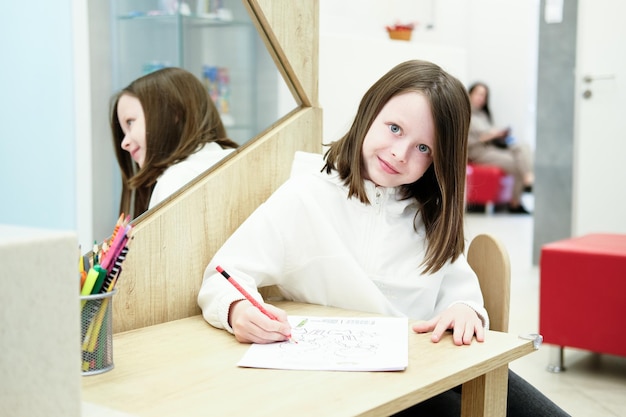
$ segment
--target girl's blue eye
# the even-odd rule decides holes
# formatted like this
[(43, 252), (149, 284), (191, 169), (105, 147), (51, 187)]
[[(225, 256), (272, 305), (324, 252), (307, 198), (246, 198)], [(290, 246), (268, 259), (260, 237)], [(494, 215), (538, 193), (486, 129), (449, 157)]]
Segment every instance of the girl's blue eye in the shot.
[(418, 147), (417, 146), (419, 152), (424, 153), (430, 153), (430, 149), (427, 145), (421, 144), (419, 144)]
[(390, 131), (395, 134), (400, 133), (400, 129), (401, 130), (399, 126), (395, 124), (391, 124), (389, 127)]

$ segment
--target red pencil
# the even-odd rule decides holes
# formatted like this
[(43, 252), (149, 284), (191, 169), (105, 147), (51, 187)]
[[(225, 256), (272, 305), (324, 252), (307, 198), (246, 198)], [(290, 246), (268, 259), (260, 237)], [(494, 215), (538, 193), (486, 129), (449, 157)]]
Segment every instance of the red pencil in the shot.
[[(268, 311), (253, 297), (225, 271), (222, 267), (218, 265), (215, 269), (224, 276), (243, 296), (264, 314), (271, 319), (278, 321), (278, 318)], [(289, 337), (291, 341), (291, 334)]]
[(265, 309), (257, 300), (253, 297), (230, 276), (222, 267), (218, 265), (215, 269), (219, 272), (241, 293), (244, 297), (256, 307), (264, 314), (268, 317), (273, 320), (278, 320), (278, 318)]

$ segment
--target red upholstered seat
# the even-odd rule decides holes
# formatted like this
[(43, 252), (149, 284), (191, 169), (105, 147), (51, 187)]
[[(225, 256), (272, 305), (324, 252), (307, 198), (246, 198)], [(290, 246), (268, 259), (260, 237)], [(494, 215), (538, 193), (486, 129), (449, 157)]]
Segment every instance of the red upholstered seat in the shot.
[(482, 165), (470, 163), (467, 166), (467, 173), (466, 202), (470, 205), (493, 205), (503, 203), (508, 203), (511, 199), (513, 180), (512, 176), (507, 175), (501, 168), (490, 165)]
[(626, 235), (616, 234), (590, 234), (585, 236), (562, 240), (544, 245), (541, 250), (540, 265), (540, 295), (539, 328), (545, 343), (566, 347), (578, 348), (595, 352), (626, 356), (626, 332), (623, 328), (626, 315)]

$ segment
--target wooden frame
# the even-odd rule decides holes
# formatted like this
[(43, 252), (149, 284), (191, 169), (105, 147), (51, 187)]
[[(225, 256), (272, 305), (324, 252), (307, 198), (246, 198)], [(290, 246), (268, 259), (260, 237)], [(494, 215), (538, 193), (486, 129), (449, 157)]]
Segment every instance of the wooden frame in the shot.
[(288, 178), (294, 154), (297, 150), (320, 153), (322, 149), (322, 114), (318, 101), (318, 79), (319, 9), (317, 0), (298, 2), (290, 0), (244, 0), (253, 20), (265, 38), (281, 72), (290, 81), (300, 107), (174, 195), (136, 221), (130, 250), (117, 286), (118, 292), (113, 299), (113, 326), (116, 333), (192, 316), (201, 313), (196, 301), (205, 267), (215, 252), (240, 224), (279, 186)]

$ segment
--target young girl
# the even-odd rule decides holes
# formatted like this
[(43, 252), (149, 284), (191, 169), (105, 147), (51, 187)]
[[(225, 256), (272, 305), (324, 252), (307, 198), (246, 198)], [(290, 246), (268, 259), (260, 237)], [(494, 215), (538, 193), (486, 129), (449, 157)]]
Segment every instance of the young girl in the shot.
[[(471, 123), (469, 132), (468, 159), (478, 164), (496, 165), (514, 177), (513, 193), (508, 208), (510, 213), (525, 214), (530, 214), (521, 203), (521, 197), (524, 190), (533, 186), (534, 176), (532, 168), (532, 157), (530, 149), (525, 143), (515, 142), (504, 145), (504, 140), (509, 136), (509, 129), (496, 127), (493, 122), (489, 106), (489, 89), (484, 83), (476, 83), (469, 87), (469, 94), (472, 111)], [(497, 142), (503, 144), (496, 147)]]
[(138, 78), (114, 97), (112, 102), (111, 123), (114, 147), (122, 175), (122, 190), (120, 211), (136, 217), (166, 198), (233, 151), (239, 145), (228, 138), (218, 112), (205, 87), (194, 75), (180, 68), (165, 68)]
[[(243, 223), (218, 251), (206, 269), (198, 300), (204, 317), (211, 325), (232, 332), (240, 343), (268, 343), (287, 340), (291, 330), (285, 312), (269, 304), (264, 306), (279, 319), (271, 320), (249, 302), (214, 269), (220, 265), (261, 302), (258, 288), (276, 284), (285, 299), (423, 320), (412, 328), (417, 332), (432, 332), (432, 342), (438, 342), (445, 330), (452, 329), (454, 344), (470, 344), (474, 338), (483, 342), (488, 320), (477, 278), (464, 257), (464, 191), (470, 107), (466, 90), (459, 81), (434, 64), (422, 61), (408, 61), (395, 67), (375, 83), (363, 97), (353, 124), (345, 136), (331, 144), (316, 173), (294, 176), (283, 185)], [(531, 404), (518, 404), (519, 409), (536, 416), (537, 404), (550, 406), (549, 415), (559, 415), (558, 408), (518, 378), (513, 377), (524, 394), (532, 391)], [(460, 403), (446, 407), (451, 415), (460, 415)], [(416, 407), (431, 407), (429, 401)], [(460, 398), (456, 391), (447, 394)]]

